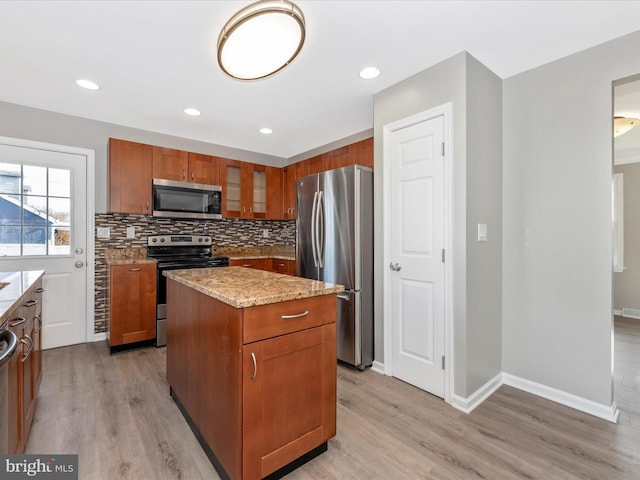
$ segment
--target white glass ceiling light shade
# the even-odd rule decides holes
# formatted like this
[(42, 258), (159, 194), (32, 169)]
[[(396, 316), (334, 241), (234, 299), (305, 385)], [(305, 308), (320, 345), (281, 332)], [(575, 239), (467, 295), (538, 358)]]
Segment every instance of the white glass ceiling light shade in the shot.
[(635, 127), (640, 121), (640, 119), (634, 118), (618, 117), (614, 117), (614, 137), (617, 137), (629, 131)]
[(218, 62), (223, 71), (231, 77), (243, 80), (253, 80), (267, 77), (283, 69), (296, 57), (303, 45), (305, 38), (305, 20), (301, 10), (294, 4), (286, 0), (263, 0), (245, 7), (233, 16), (221, 31), (218, 40)]

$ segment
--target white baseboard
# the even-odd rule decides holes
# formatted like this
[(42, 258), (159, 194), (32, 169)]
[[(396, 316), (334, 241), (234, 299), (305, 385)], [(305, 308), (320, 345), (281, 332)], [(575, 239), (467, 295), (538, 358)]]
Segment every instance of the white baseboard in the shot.
[(614, 309), (613, 312), (614, 315), (618, 316), (622, 316), (622, 309)]
[(501, 372), (487, 382), (468, 397), (465, 398), (455, 394), (452, 397), (451, 405), (455, 408), (465, 413), (470, 413), (488, 398), (503, 384)]
[(376, 360), (377, 361), (374, 361), (371, 367), (371, 370), (377, 373), (382, 374), (384, 375), (385, 373), (384, 368), (384, 364), (383, 363)]
[(609, 406), (597, 403), (579, 396), (528, 380), (503, 372), (502, 377), (503, 384), (507, 385), (538, 396), (609, 421), (616, 424), (620, 413), (615, 402), (615, 401)]
[(106, 333), (104, 332), (100, 333), (95, 333), (93, 337), (93, 342), (97, 342), (106, 340)]
[(626, 308), (622, 308), (621, 311), (620, 315), (626, 318), (636, 319), (640, 319), (640, 310), (636, 309)]

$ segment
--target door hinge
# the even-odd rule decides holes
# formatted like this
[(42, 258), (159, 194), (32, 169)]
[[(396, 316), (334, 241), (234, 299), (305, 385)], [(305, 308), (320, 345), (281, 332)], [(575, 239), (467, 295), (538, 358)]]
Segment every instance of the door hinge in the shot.
[(445, 144), (443, 141), (441, 144), (441, 155), (444, 156), (445, 154)]
[(443, 354), (442, 359), (442, 368), (444, 371), (445, 367), (445, 357)]
[(442, 249), (441, 254), (441, 259), (442, 263), (445, 263), (445, 249)]

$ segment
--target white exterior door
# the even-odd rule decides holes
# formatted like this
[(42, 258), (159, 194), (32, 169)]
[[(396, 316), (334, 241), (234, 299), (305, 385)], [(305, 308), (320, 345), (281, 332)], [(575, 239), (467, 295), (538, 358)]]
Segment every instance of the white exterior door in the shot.
[(440, 116), (390, 132), (391, 181), (390, 190), (390, 256), (389, 272), (391, 292), (391, 355), (392, 375), (440, 397), (444, 397), (444, 364), (445, 271), (443, 260), (443, 251), (445, 243), (444, 160), (442, 149), (444, 138), (444, 117)]
[(87, 273), (87, 155), (68, 153), (40, 148), (31, 148), (0, 142), (0, 271), (44, 270), (42, 348), (47, 349), (86, 341), (87, 324), (86, 320), (88, 288)]

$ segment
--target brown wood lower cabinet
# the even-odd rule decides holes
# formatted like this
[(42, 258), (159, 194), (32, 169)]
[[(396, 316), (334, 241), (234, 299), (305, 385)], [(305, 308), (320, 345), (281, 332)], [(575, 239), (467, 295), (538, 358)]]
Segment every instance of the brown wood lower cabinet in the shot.
[(111, 265), (109, 272), (109, 283), (110, 313), (107, 324), (109, 345), (112, 351), (117, 347), (142, 342), (153, 342), (156, 336), (156, 265), (152, 262), (143, 264)]
[(294, 260), (271, 258), (246, 258), (244, 259), (233, 259), (229, 261), (229, 266), (240, 266), (257, 269), (292, 275), (296, 275), (296, 265)]
[(9, 329), (15, 333), (20, 342), (16, 353), (8, 364), (8, 431), (0, 434), (8, 434), (8, 454), (22, 454), (24, 450), (34, 416), (37, 395), (40, 382), (42, 369), (41, 350), (42, 284), (41, 277), (27, 291), (22, 302), (11, 312), (7, 316)]
[(258, 480), (279, 470), (305, 454), (326, 448), (326, 441), (336, 434), (336, 295), (332, 294), (253, 307), (235, 308), (170, 279), (167, 283), (168, 307), (167, 339), (167, 376), (173, 396), (204, 444), (216, 468), (233, 480)]

